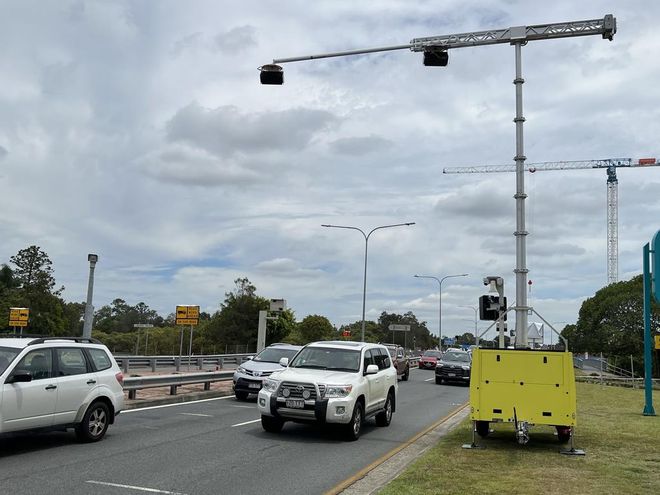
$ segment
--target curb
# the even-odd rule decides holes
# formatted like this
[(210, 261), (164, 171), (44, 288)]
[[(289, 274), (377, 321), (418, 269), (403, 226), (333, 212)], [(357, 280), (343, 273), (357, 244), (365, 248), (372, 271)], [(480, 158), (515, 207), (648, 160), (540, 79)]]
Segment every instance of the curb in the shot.
[(397, 477), (414, 461), (427, 450), (437, 444), (439, 440), (460, 423), (469, 413), (469, 403), (464, 403), (446, 416), (419, 433), (403, 444), (381, 457), (365, 468), (325, 493), (324, 495), (369, 495), (375, 493)]

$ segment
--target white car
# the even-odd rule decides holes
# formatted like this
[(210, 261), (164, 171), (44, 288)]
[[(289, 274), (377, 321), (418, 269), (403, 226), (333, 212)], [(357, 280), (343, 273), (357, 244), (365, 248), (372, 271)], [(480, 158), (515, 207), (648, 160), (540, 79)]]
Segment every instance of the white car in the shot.
[(395, 408), (398, 389), (397, 372), (392, 363), (387, 348), (383, 345), (360, 342), (335, 341), (309, 343), (289, 362), (284, 358), (282, 362), (287, 368), (265, 379), (257, 401), (263, 429), (269, 432), (279, 432), (286, 421), (305, 422), (342, 425), (347, 438), (356, 441), (360, 436), (363, 420), (374, 416), (378, 426), (389, 426)]
[(0, 433), (42, 429), (61, 429), (74, 428), (80, 441), (93, 442), (103, 438), (109, 426), (124, 407), (123, 375), (107, 347), (95, 339), (58, 337), (39, 338), (0, 338)]
[(302, 346), (283, 343), (274, 343), (265, 348), (255, 356), (239, 365), (236, 370), (233, 376), (233, 389), (237, 400), (241, 401), (247, 399), (249, 394), (257, 394), (262, 387), (263, 380), (275, 372), (284, 369), (280, 363), (281, 358), (286, 357), (291, 360), (302, 347)]

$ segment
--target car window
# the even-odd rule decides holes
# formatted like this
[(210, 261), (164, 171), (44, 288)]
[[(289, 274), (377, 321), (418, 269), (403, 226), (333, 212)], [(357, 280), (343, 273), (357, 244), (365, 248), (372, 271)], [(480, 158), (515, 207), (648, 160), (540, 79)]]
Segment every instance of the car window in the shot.
[(20, 349), (11, 348), (7, 347), (0, 347), (0, 375), (6, 370), (9, 365), (19, 353)]
[(86, 360), (82, 348), (55, 348), (58, 364), (58, 376), (67, 376), (83, 374), (88, 372)]
[(372, 349), (372, 355), (375, 361), (375, 363), (379, 368), (381, 370), (389, 368), (390, 364), (389, 363), (389, 355), (385, 349)]
[(446, 354), (444, 359), (449, 361), (462, 362), (470, 362), (470, 357), (468, 353), (450, 352), (446, 353)]
[(52, 369), (52, 354), (50, 349), (43, 349), (29, 352), (18, 363), (13, 372), (15, 374), (29, 372), (32, 376), (33, 380), (38, 380), (50, 378), (53, 376)]
[(275, 363), (279, 363), (280, 359), (284, 357), (291, 359), (299, 351), (295, 349), (271, 348), (266, 348), (253, 358), (253, 361)]
[(425, 351), (422, 357), (435, 357), (437, 358), (442, 356), (442, 353), (439, 351)]
[(103, 349), (89, 348), (88, 350), (96, 370), (101, 371), (109, 368), (112, 366), (112, 362), (108, 355)]
[(360, 370), (360, 352), (356, 350), (324, 347), (306, 347), (299, 351), (289, 365), (289, 367), (296, 368), (302, 368), (357, 372)]
[(370, 349), (366, 351), (365, 351), (363, 367), (363, 371), (366, 372), (368, 366), (372, 364), (376, 364), (376, 363), (373, 357), (372, 350)]

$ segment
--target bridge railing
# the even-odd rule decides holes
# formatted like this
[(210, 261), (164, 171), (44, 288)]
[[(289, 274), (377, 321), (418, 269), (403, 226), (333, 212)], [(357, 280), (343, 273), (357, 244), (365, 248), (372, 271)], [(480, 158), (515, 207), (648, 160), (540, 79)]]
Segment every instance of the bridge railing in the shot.
[(123, 373), (128, 374), (131, 369), (147, 368), (154, 372), (163, 368), (170, 368), (174, 367), (176, 371), (180, 371), (182, 367), (193, 367), (199, 370), (210, 368), (222, 369), (227, 364), (231, 364), (238, 365), (246, 361), (250, 357), (255, 355), (253, 354), (231, 354), (209, 355), (177, 356), (114, 356)]

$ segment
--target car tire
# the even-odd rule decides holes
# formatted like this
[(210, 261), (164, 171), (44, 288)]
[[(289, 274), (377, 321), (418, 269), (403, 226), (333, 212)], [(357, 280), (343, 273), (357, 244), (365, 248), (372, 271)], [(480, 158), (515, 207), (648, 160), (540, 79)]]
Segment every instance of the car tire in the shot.
[(75, 428), (76, 436), (80, 441), (88, 443), (99, 441), (103, 438), (108, 428), (110, 420), (110, 411), (108, 406), (105, 402), (97, 401), (91, 404), (85, 413), (81, 422)]
[(348, 441), (355, 441), (359, 438), (362, 428), (362, 424), (364, 417), (364, 412), (363, 407), (361, 402), (356, 402), (350, 422), (345, 426), (345, 436)]
[(571, 428), (567, 426), (556, 426), (557, 435), (559, 443), (565, 443), (569, 441), (571, 436)]
[(235, 396), (238, 401), (246, 401), (248, 397), (248, 392), (240, 391), (235, 391)]
[(476, 421), (476, 431), (478, 435), (482, 438), (484, 438), (488, 436), (490, 432), (489, 426), (489, 422), (487, 421)]
[(391, 391), (387, 397), (385, 405), (384, 410), (376, 415), (375, 418), (377, 426), (382, 427), (386, 427), (390, 425), (392, 417), (393, 409), (393, 397)]
[(406, 367), (405, 371), (402, 377), (403, 382), (404, 381), (408, 381), (409, 375), (409, 367)]
[(282, 430), (284, 423), (281, 419), (269, 416), (263, 415), (261, 417), (261, 423), (264, 430), (270, 433), (278, 433)]
[(437, 376), (435, 378), (435, 383), (439, 385), (443, 383), (443, 379)]

